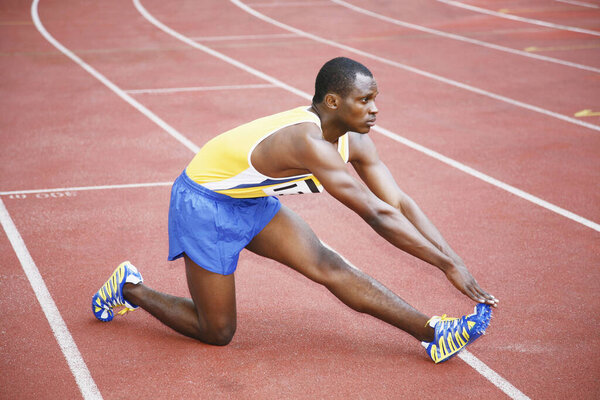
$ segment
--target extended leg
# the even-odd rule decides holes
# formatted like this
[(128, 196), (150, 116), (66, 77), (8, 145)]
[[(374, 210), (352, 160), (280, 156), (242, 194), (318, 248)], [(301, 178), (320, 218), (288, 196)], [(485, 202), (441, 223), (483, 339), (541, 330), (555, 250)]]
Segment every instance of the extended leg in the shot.
[(227, 345), (231, 340), (236, 330), (236, 307), (234, 274), (225, 276), (207, 271), (195, 264), (192, 260), (185, 256), (186, 273), (188, 286), (192, 299), (178, 297), (158, 292), (142, 284), (135, 285), (125, 284), (123, 288), (123, 294), (126, 300), (139, 306), (173, 329), (182, 334), (212, 345)]
[(302, 219), (286, 207), (283, 207), (273, 219), (251, 242), (247, 247), (250, 251), (277, 261), (289, 266), (314, 281), (323, 285), (344, 303), (356, 311), (369, 314), (403, 330), (422, 341), (432, 341), (434, 337), (434, 330), (425, 324), (429, 318), (415, 309), (390, 290), (377, 281), (343, 260), (336, 252), (324, 246), (311, 229)]

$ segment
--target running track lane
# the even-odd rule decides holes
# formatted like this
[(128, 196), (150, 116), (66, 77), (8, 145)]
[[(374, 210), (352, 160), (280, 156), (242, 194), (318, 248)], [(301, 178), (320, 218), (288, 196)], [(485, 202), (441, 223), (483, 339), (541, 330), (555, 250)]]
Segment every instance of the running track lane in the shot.
[[(594, 229), (598, 229), (598, 225), (592, 221), (581, 219), (577, 216), (574, 215), (569, 212), (564, 212), (545, 202), (540, 199), (533, 199), (528, 195), (518, 191), (511, 188), (506, 187), (506, 185), (501, 185), (510, 190), (514, 193), (530, 199), (539, 204), (543, 203), (544, 204), (553, 209), (562, 213), (566, 216), (569, 215), (589, 226)], [(170, 31), (169, 33), (173, 34), (175, 36), (179, 39), (201, 50), (209, 52), (209, 53), (217, 56), (223, 58), (222, 54), (214, 52), (214, 51), (192, 41), (190, 39), (175, 32)], [(294, 88), (290, 88), (289, 86), (284, 84), (280, 81), (274, 80), (270, 77), (266, 77), (260, 72), (255, 70), (253, 73), (261, 78), (266, 79), (308, 99), (311, 97), (305, 92), (300, 93)], [(400, 138), (387, 130), (383, 130), (384, 133), (390, 136), (394, 136), (398, 140), (403, 140), (407, 144), (411, 145), (418, 148), (419, 150), (423, 150), (423, 148), (416, 145), (414, 143), (403, 138)], [(592, 175), (596, 172), (591, 171), (583, 164), (581, 168), (570, 171), (575, 177), (577, 173), (578, 174), (585, 173), (591, 173)], [(567, 184), (575, 182), (586, 182), (586, 180), (560, 179), (563, 184)], [(588, 162), (585, 160), (592, 160), (595, 158), (591, 154), (584, 157), (577, 158), (583, 163)], [(574, 192), (573, 190), (569, 191), (564, 187), (562, 191), (558, 191), (554, 190), (554, 195), (562, 196), (566, 192)], [(590, 187), (587, 183), (583, 185), (580, 185), (577, 191), (584, 190), (584, 191)], [(550, 175), (556, 177), (561, 175), (565, 172), (560, 170), (556, 173), (552, 172)], [(593, 133), (589, 139), (596, 142), (596, 144), (599, 139)], [(460, 166), (467, 172), (475, 172), (471, 169), (465, 168), (465, 166)], [(578, 147), (583, 150), (590, 150), (594, 147), (582, 147)], [(552, 183), (548, 183), (548, 187), (552, 187), (556, 185), (556, 183), (554, 180)], [(445, 161), (456, 165), (456, 163), (446, 158)], [(590, 205), (589, 201), (581, 204), (589, 206)], [(167, 32), (169, 28), (163, 26)], [(544, 172), (540, 176), (545, 178)], [(493, 181), (485, 177), (482, 178), (487, 179), (489, 181)], [(547, 175), (548, 171), (546, 168), (545, 172)], [(235, 60), (230, 62), (235, 64)], [(436, 158), (440, 154), (435, 154)], [(375, 128), (376, 131), (381, 128)], [(478, 177), (482, 177), (479, 173)], [(497, 183), (497, 180), (492, 182)], [(489, 160), (489, 153), (487, 157)], [(554, 164), (554, 168), (557, 166)], [(590, 179), (591, 182), (593, 179)]]
[[(413, 30), (472, 44), (472, 45), (485, 47), (506, 53), (520, 55), (520, 56), (572, 67), (578, 69), (600, 73), (600, 69), (592, 66), (575, 63), (569, 61), (543, 55), (537, 54), (535, 52), (519, 50), (518, 47), (508, 47), (449, 32), (440, 30), (425, 26), (407, 22), (393, 17), (390, 13), (395, 10), (386, 9), (384, 12), (388, 15), (384, 15), (373, 10), (360, 7), (353, 3), (349, 3), (342, 0), (331, 0), (332, 2), (362, 14), (390, 23)], [(397, 11), (395, 12), (399, 17), (402, 13)], [(379, 8), (384, 9), (380, 4)], [(372, 8), (374, 4), (370, 4)]]
[[(523, 17), (518, 15), (514, 15), (510, 14), (510, 10), (505, 10), (508, 12), (499, 12), (461, 2), (450, 0), (436, 0), (439, 2), (452, 6), (463, 8), (475, 12), (493, 16), (499, 18), (503, 18), (534, 25), (555, 29), (595, 36), (600, 36), (600, 31), (592, 29), (588, 29), (584, 28), (545, 21), (540, 19)], [(570, 14), (579, 14), (583, 16), (587, 16), (592, 13), (588, 10), (577, 9)], [(556, 3), (550, 2), (549, 3), (550, 8), (557, 5)], [(595, 14), (600, 15), (597, 11)]]
[[(588, 190), (589, 183), (599, 180), (600, 163), (593, 154), (600, 145), (600, 138), (592, 131), (565, 124), (552, 123), (552, 118), (539, 118), (526, 109), (505, 107), (494, 98), (487, 100), (475, 95), (466, 97), (442, 82), (427, 75), (420, 79), (413, 76), (411, 71), (403, 76), (395, 65), (375, 71), (384, 96), (386, 87), (402, 87), (402, 99), (387, 110), (382, 108), (380, 126), (387, 126), (389, 115), (396, 115), (393, 125), (401, 127), (408, 139), (456, 159), (467, 159), (473, 166), (517, 187), (525, 185), (525, 192), (543, 193), (542, 198), (554, 199), (553, 203), (569, 204), (568, 208), (587, 215), (588, 219), (595, 220), (599, 218), (597, 207), (593, 206), (600, 198)], [(269, 23), (292, 31), (329, 46), (340, 47), (337, 43), (288, 26), (245, 7), (247, 11)], [(565, 85), (566, 81), (558, 80), (554, 83), (562, 88), (563, 94), (549, 97), (576, 98), (576, 89), (587, 86), (583, 79), (579, 85)], [(549, 83), (536, 84), (535, 74), (529, 73), (530, 77), (520, 82), (521, 90), (526, 93), (536, 93)], [(430, 98), (429, 105), (435, 105), (433, 110), (420, 110), (411, 104), (417, 104), (424, 95)], [(511, 152), (519, 157), (519, 162), (508, 165), (499, 161), (511, 156)], [(429, 133), (435, 131), (445, 134), (443, 140)], [(298, 49), (294, 48), (289, 55), (283, 56), (283, 60), (290, 59)], [(514, 64), (532, 64), (516, 57)], [(500, 72), (494, 81), (505, 81), (505, 76)], [(270, 68), (264, 61), (258, 69), (263, 70)], [(351, 50), (355, 53), (365, 54), (363, 50)], [(458, 112), (452, 105), (462, 105)], [(560, 72), (556, 70), (548, 74), (554, 76)], [(285, 82), (298, 78), (286, 77)], [(245, 52), (246, 57), (251, 57), (252, 52)], [(593, 103), (597, 96), (588, 98)], [(405, 108), (411, 112), (401, 113)], [(261, 60), (252, 60), (251, 65)], [(275, 54), (281, 55), (280, 49)], [(409, 118), (416, 121), (407, 122)], [(296, 17), (303, 14), (295, 13)]]

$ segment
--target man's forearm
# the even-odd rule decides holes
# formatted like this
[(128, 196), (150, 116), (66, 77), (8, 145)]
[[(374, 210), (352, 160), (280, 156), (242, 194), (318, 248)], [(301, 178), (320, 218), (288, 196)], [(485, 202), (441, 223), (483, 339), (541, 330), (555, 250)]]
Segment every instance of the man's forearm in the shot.
[(396, 247), (416, 257), (437, 267), (444, 272), (456, 264), (456, 260), (446, 253), (422, 234), (407, 217), (396, 209), (391, 208), (391, 212), (384, 212), (378, 215), (378, 217), (368, 222), (377, 233)]
[(408, 198), (403, 203), (400, 210), (403, 214), (423, 236), (437, 248), (453, 260), (456, 264), (463, 264), (463, 261), (449, 245), (439, 231), (412, 199)]

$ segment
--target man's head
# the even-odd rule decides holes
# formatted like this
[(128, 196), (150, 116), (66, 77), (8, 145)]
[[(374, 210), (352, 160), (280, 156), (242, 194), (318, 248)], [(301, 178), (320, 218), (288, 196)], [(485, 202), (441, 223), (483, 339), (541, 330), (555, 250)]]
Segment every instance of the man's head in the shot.
[(324, 64), (317, 76), (315, 86), (315, 94), (313, 98), (313, 107), (319, 111), (322, 123), (326, 113), (328, 116), (327, 120), (335, 125), (339, 131), (352, 131), (360, 133), (368, 133), (375, 122), (378, 111), (375, 105), (375, 98), (378, 93), (377, 85), (372, 74), (364, 65), (345, 57), (337, 57)]
[(313, 103), (317, 104), (323, 101), (327, 93), (336, 93), (342, 97), (346, 97), (354, 86), (355, 80), (358, 74), (364, 75), (372, 78), (373, 76), (367, 67), (351, 59), (344, 57), (337, 57), (325, 63), (320, 70), (315, 81), (315, 93), (313, 97)]

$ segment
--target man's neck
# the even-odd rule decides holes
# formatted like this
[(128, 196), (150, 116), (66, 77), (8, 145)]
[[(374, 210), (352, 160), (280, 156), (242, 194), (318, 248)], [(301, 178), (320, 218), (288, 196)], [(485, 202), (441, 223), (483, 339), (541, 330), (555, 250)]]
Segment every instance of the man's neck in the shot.
[(319, 118), (321, 122), (321, 127), (323, 134), (323, 138), (329, 142), (334, 143), (342, 136), (348, 131), (339, 125), (333, 116), (330, 110), (329, 110), (321, 104), (315, 104), (313, 103), (310, 109), (310, 111), (316, 114)]

